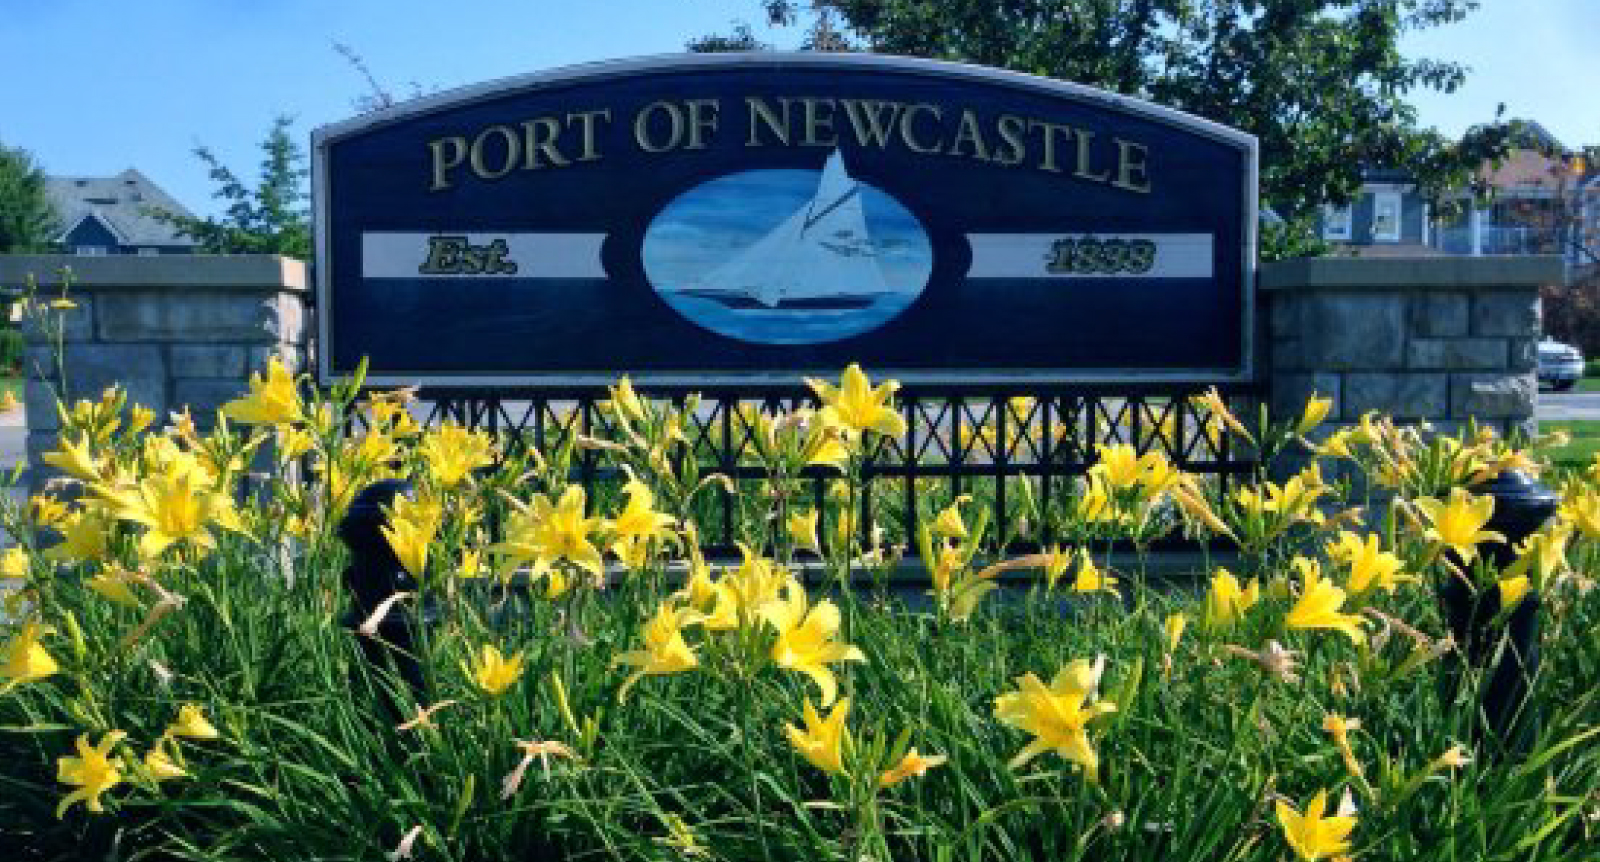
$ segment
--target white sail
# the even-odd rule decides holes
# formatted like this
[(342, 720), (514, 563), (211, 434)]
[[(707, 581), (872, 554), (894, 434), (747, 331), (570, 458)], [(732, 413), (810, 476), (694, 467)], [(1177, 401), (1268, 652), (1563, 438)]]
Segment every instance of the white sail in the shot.
[(871, 296), (887, 291), (866, 224), (859, 182), (849, 176), (837, 151), (830, 155), (812, 199), (783, 222), (732, 259), (698, 279), (689, 288), (700, 293), (748, 297), (771, 309), (786, 301)]

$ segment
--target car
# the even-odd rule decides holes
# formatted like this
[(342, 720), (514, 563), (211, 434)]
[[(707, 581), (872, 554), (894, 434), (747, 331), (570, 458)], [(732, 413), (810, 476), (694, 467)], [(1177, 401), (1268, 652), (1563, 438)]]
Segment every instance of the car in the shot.
[(1556, 391), (1565, 391), (1571, 389), (1584, 374), (1585, 364), (1582, 354), (1576, 347), (1546, 337), (1537, 344), (1537, 377), (1540, 384), (1549, 386)]

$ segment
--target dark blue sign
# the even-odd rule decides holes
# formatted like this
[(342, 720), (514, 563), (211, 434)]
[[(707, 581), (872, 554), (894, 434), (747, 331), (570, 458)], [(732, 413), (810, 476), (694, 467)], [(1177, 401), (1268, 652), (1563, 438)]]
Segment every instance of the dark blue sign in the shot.
[(1249, 377), (1256, 148), (1248, 135), (1154, 105), (1060, 82), (978, 67), (877, 56), (814, 54), (685, 55), (591, 65), (447, 93), (317, 131), (314, 156), (322, 379), (344, 377), (366, 356), (375, 384), (529, 385), (606, 382), (623, 373), (658, 382), (792, 381), (854, 363), (910, 381), (1145, 379), (1229, 380)]

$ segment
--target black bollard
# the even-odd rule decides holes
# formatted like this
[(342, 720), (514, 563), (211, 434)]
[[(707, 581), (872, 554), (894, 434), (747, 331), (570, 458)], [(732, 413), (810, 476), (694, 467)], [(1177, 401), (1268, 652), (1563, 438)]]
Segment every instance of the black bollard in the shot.
[[(1462, 578), (1451, 574), (1437, 591), (1443, 612), (1458, 650), (1444, 659), (1441, 671), (1441, 693), (1447, 703), (1454, 701), (1468, 667), (1490, 672), (1482, 691), (1481, 708), (1489, 729), (1507, 748), (1522, 748), (1536, 733), (1537, 716), (1524, 714), (1539, 663), (1540, 595), (1531, 588), (1501, 627), (1493, 624), (1501, 609), (1500, 590), (1491, 588), (1474, 592)], [(1479, 544), (1479, 554), (1501, 571), (1516, 559), (1515, 546), (1537, 531), (1559, 506), (1559, 495), (1519, 471), (1504, 470), (1492, 480), (1470, 490), (1495, 498), (1494, 514), (1484, 529), (1504, 534), (1507, 542)], [(1465, 572), (1469, 570), (1452, 554), (1453, 562)]]
[[(343, 581), (351, 599), (351, 606), (342, 623), (354, 633), (384, 601), (397, 592), (418, 593), (418, 583), (399, 561), (380, 529), (387, 521), (384, 507), (391, 506), (396, 498), (411, 491), (411, 483), (401, 480), (385, 480), (370, 485), (357, 494), (338, 527), (338, 535), (351, 551), (352, 559), (343, 574)], [(425, 600), (415, 612), (403, 602), (392, 605), (377, 623), (375, 637), (355, 634), (368, 663), (377, 668), (393, 666), (410, 687), (416, 700), (423, 703), (425, 683), (416, 653), (418, 624), (425, 626), (433, 625), (438, 619), (436, 604)]]

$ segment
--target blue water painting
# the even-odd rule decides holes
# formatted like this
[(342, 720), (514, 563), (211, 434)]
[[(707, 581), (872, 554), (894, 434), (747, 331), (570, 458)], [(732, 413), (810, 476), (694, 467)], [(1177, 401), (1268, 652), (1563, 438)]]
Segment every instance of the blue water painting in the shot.
[(920, 221), (889, 193), (850, 177), (836, 152), (821, 171), (774, 169), (739, 172), (707, 181), (676, 197), (653, 218), (643, 239), (642, 262), (651, 286), (669, 306), (700, 327), (747, 343), (780, 345), (822, 344), (855, 336), (881, 326), (908, 308), (926, 288), (933, 267), (932, 247)]

